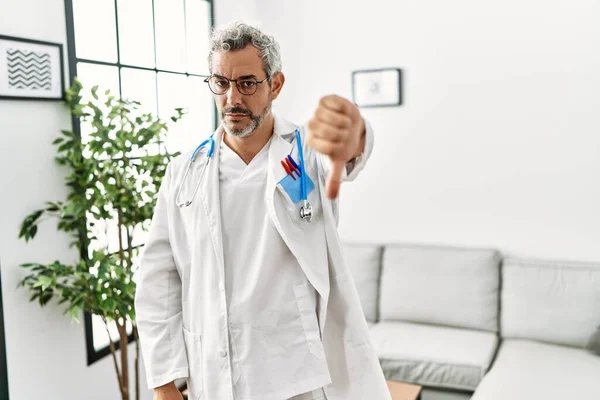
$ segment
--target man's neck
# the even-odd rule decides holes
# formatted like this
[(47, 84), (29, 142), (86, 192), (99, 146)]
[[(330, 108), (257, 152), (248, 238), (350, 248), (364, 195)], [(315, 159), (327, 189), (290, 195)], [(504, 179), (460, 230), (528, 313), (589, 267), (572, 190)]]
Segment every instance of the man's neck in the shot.
[(224, 132), (223, 141), (248, 165), (256, 155), (262, 149), (272, 136), (274, 129), (274, 117), (272, 111), (263, 121), (260, 125), (250, 136), (243, 138), (235, 137)]

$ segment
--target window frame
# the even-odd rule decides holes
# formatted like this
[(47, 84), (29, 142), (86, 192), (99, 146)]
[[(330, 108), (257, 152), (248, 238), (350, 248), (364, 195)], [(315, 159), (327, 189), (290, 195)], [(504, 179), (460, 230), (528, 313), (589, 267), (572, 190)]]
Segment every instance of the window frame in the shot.
[[(97, 65), (117, 67), (119, 71), (118, 77), (119, 81), (119, 96), (121, 96), (122, 86), (120, 69), (125, 68), (129, 68), (137, 70), (152, 71), (156, 74), (156, 80), (159, 72), (198, 77), (205, 77), (205, 76), (191, 73), (166, 70), (157, 68), (156, 61), (154, 68), (131, 65), (121, 63), (120, 47), (119, 42), (119, 27), (118, 0), (114, 0), (116, 32), (117, 60), (116, 63), (80, 58), (76, 57), (76, 47), (74, 17), (73, 6), (73, 0), (65, 0), (65, 5), (67, 40), (69, 75), (69, 85), (72, 85), (77, 74), (77, 63), (82, 62)], [(84, 312), (84, 321), (87, 358), (87, 366), (111, 354), (109, 345), (99, 350), (94, 349), (92, 318), (90, 313)], [(154, 43), (155, 62), (157, 57), (156, 46), (156, 31), (155, 8), (155, 0), (152, 0), (152, 8)], [(201, 0), (207, 2), (209, 6), (210, 29), (214, 29), (214, 0)], [(81, 138), (81, 127), (79, 121), (76, 117), (72, 117), (72, 125), (74, 134)], [(213, 130), (217, 128), (218, 124), (218, 115), (215, 104), (214, 107)], [(88, 258), (88, 248), (80, 248), (80, 256), (83, 260)], [(132, 332), (128, 337), (128, 342), (131, 343), (136, 340)], [(113, 342), (118, 350), (120, 346), (120, 339)], [(184, 2), (184, 15), (186, 11), (185, 0), (179, 0)], [(157, 91), (156, 99), (158, 104), (159, 96)], [(0, 400), (4, 400), (1, 396)]]
[(7, 365), (6, 348), (3, 310), (2, 286), (1, 273), (0, 276), (0, 400), (9, 400), (8, 374)]

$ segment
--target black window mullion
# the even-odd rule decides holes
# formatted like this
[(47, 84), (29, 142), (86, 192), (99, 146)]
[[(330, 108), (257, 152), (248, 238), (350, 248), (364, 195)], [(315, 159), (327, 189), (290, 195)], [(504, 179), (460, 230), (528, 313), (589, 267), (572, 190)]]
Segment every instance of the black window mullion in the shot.
[(115, 21), (116, 33), (116, 43), (117, 55), (118, 77), (119, 97), (122, 98), (122, 87), (121, 83), (122, 83), (121, 71), (122, 69), (120, 55), (120, 41), (119, 28), (118, 5), (118, 0), (114, 0)]
[(191, 76), (196, 77), (200, 77), (204, 78), (208, 76), (204, 75), (185, 72), (173, 71), (161, 69), (145, 67), (126, 64), (116, 63), (87, 59), (81, 58), (77, 58), (76, 61), (85, 63), (101, 65), (108, 66), (112, 66), (122, 68), (135, 69), (149, 71), (169, 73), (174, 74)]
[[(218, 109), (216, 103), (217, 102), (213, 102), (213, 126), (214, 130), (216, 130), (219, 124)], [(214, 0), (205, 0), (209, 3), (210, 7), (209, 6), (210, 12), (210, 24), (213, 28), (214, 26), (215, 19), (214, 4)]]
[[(155, 4), (155, 0), (152, 0), (152, 14), (153, 36), (154, 60), (154, 66), (155, 76), (154, 74), (156, 91), (155, 90), (156, 100), (156, 112), (158, 116), (158, 114), (160, 107), (160, 100), (158, 82), (157, 54), (156, 35), (156, 25)], [(159, 154), (162, 150), (162, 143), (159, 142)]]
[(190, 65), (188, 56), (188, 46), (187, 25), (187, 4), (186, 0), (181, 0), (183, 4), (184, 20), (184, 45), (186, 57), (186, 71), (187, 73), (190, 69)]

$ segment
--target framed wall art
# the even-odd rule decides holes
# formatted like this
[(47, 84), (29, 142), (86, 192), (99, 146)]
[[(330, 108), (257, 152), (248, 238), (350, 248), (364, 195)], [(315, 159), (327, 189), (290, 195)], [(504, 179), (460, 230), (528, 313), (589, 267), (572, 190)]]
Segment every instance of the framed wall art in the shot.
[(402, 70), (395, 68), (384, 68), (382, 69), (356, 70), (352, 72), (352, 94), (354, 103), (359, 107), (381, 107), (398, 106), (402, 104)]
[(5, 36), (0, 36), (0, 99), (25, 100), (64, 100), (64, 72), (63, 49), (62, 44)]

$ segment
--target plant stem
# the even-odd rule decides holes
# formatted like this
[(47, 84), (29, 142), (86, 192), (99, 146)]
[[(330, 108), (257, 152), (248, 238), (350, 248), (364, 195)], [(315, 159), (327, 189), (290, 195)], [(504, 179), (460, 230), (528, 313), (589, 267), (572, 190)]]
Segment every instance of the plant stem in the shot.
[(121, 363), (122, 371), (123, 400), (129, 400), (129, 376), (128, 353), (128, 338), (126, 330), (125, 322), (124, 318), (119, 318), (116, 322), (120, 338)]
[(139, 351), (140, 353), (139, 337), (137, 327), (136, 325), (132, 323), (134, 336), (135, 338), (136, 346), (135, 367), (135, 373), (136, 395), (136, 400), (140, 400), (140, 395), (139, 368)]
[(131, 271), (133, 268), (133, 263), (132, 259), (133, 255), (132, 234), (132, 228), (128, 227), (126, 227), (127, 241), (128, 250), (127, 255), (127, 259), (128, 265)]
[(122, 212), (120, 208), (117, 209), (118, 217), (118, 230), (119, 250), (119, 254), (120, 264), (123, 269), (125, 267), (124, 262), (124, 252), (123, 243), (122, 232), (123, 228), (122, 217)]
[(123, 391), (122, 382), (122, 378), (121, 373), (118, 366), (116, 355), (116, 351), (115, 347), (114, 342), (111, 336), (107, 321), (106, 320), (102, 315), (102, 319), (105, 325), (105, 327), (109, 337), (109, 346), (112, 356), (114, 364), (115, 369), (117, 374), (119, 385), (119, 389), (121, 393), (122, 397), (123, 400), (125, 400), (125, 395)]

